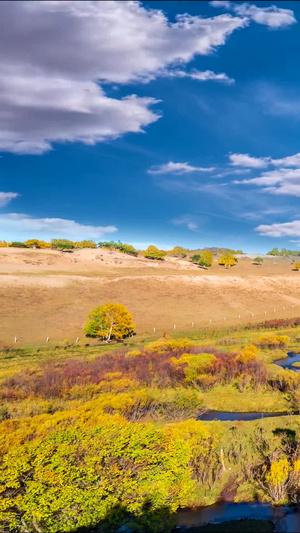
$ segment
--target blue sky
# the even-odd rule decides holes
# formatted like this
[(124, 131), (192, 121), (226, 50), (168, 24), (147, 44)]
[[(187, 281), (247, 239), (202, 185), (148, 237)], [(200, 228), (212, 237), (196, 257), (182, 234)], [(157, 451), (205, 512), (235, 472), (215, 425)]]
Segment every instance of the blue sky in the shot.
[(0, 107), (0, 215), (1, 239), (12, 240), (65, 237), (70, 239), (119, 240), (132, 243), (140, 249), (152, 244), (167, 248), (178, 245), (194, 248), (206, 246), (227, 246), (251, 252), (265, 252), (274, 246), (300, 249), (300, 55), (300, 2), (196, 2), (180, 1), (158, 2), (0, 2), (0, 52), (2, 65)]

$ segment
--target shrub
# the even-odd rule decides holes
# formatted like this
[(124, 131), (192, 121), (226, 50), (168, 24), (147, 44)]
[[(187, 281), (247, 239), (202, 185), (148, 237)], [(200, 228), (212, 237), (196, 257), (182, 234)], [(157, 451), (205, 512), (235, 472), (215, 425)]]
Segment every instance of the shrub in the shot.
[(217, 358), (214, 355), (206, 353), (199, 354), (195, 355), (194, 354), (184, 353), (177, 359), (173, 357), (171, 360), (175, 366), (182, 366), (185, 376), (185, 381), (189, 383), (197, 383), (198, 377), (206, 371), (208, 366)]
[(257, 339), (253, 341), (253, 345), (254, 344), (259, 347), (265, 349), (273, 349), (278, 348), (283, 349), (287, 347), (291, 339), (287, 336), (273, 335), (263, 335)]
[(128, 311), (124, 305), (120, 304), (107, 303), (107, 304), (94, 308), (88, 315), (89, 319), (84, 328), (84, 331), (87, 336), (97, 337), (101, 337), (109, 342), (113, 338), (118, 339), (122, 339), (127, 337), (134, 332), (135, 325), (132, 321), (132, 316)]
[(39, 248), (37, 249), (51, 248), (51, 244), (47, 242), (38, 240), (36, 239), (31, 239), (24, 242), (24, 244), (29, 248)]
[(65, 239), (52, 239), (51, 242), (52, 247), (61, 250), (69, 250), (74, 248), (74, 244), (72, 241)]
[(199, 262), (198, 260), (198, 265), (202, 267), (210, 267), (212, 264), (213, 256), (213, 252), (209, 250), (204, 250), (206, 251), (201, 252)]
[(295, 271), (296, 270), (300, 270), (300, 262), (296, 262), (294, 266)]
[(167, 252), (167, 254), (172, 256), (180, 258), (184, 258), (187, 256), (188, 250), (184, 249), (183, 247), (177, 246), (171, 250)]
[(263, 263), (263, 258), (259, 257), (257, 257), (253, 259), (253, 264), (260, 265)]
[(90, 240), (83, 240), (85, 241), (80, 241), (74, 242), (74, 247), (77, 248), (89, 248), (93, 249), (97, 248), (97, 246), (95, 242)]
[(11, 242), (9, 246), (11, 247), (22, 248), (27, 248), (26, 244), (22, 242), (14, 241), (15, 242)]
[(149, 259), (158, 260), (164, 260), (166, 253), (165, 251), (161, 250), (160, 250), (156, 247), (152, 245), (147, 248), (147, 249), (144, 253), (144, 257)]
[(191, 260), (193, 263), (197, 263), (198, 264), (201, 257), (201, 255), (199, 254), (194, 254), (191, 258)]
[(247, 363), (256, 359), (258, 355), (258, 350), (257, 346), (253, 345), (249, 345), (249, 346), (244, 347), (236, 359), (239, 362), (243, 363)]
[(137, 250), (131, 245), (129, 244), (125, 244), (121, 243), (121, 241), (116, 242), (114, 241), (103, 241), (105, 242), (100, 242), (98, 243), (98, 247), (103, 248), (110, 250), (114, 250), (131, 255), (137, 256), (138, 254)]
[(122, 253), (129, 254), (127, 255), (132, 255), (136, 257), (138, 254), (138, 252), (132, 245), (128, 244), (121, 244), (118, 248), (118, 250)]
[(167, 517), (179, 507), (187, 504), (196, 487), (191, 475), (190, 463), (199, 447), (203, 455), (209, 455), (211, 444), (210, 431), (200, 422), (196, 422), (194, 441), (189, 446), (189, 436), (183, 427), (176, 433), (175, 427), (172, 433), (155, 428), (153, 424), (133, 424), (115, 416), (87, 412), (82, 409), (65, 414), (40, 417), (29, 426), (21, 422), (14, 433), (11, 426), (3, 427), (0, 437), (9, 436), (9, 445), (1, 464), (0, 480), (1, 486), (0, 528), (4, 531), (41, 531), (55, 533), (67, 531), (100, 529), (107, 531), (116, 531), (126, 516), (131, 516), (138, 521), (144, 510), (148, 509), (146, 521), (141, 531), (171, 532), (172, 526), (166, 526), (162, 515), (158, 524), (156, 515), (156, 525), (151, 523), (156, 510), (168, 507)]

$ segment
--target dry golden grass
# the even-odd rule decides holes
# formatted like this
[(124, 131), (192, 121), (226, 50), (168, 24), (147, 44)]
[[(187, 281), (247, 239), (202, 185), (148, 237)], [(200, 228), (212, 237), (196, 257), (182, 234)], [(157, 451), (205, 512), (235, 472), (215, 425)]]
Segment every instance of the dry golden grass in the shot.
[(76, 250), (73, 254), (49, 250), (0, 249), (0, 251), (0, 342), (12, 344), (15, 334), (21, 343), (44, 341), (47, 336), (53, 341), (83, 337), (82, 328), (88, 311), (95, 306), (107, 302), (118, 302), (126, 305), (134, 317), (139, 334), (151, 334), (156, 327), (156, 332), (174, 332), (174, 324), (177, 332), (191, 330), (193, 321), (195, 329), (206, 326), (219, 327), (240, 324), (278, 317), (294, 317), (300, 314), (300, 273), (292, 270), (291, 260), (287, 258), (265, 258), (263, 266), (254, 266), (250, 258), (242, 257), (237, 265), (227, 270), (218, 265), (216, 257), (210, 270), (202, 270), (185, 260), (169, 258), (164, 262), (146, 260), (141, 257), (135, 258), (114, 252), (99, 250)]

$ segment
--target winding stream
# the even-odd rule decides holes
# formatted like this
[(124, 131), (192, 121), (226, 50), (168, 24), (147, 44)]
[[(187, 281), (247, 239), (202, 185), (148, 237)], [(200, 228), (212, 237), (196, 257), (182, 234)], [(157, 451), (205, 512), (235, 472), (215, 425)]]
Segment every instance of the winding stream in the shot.
[[(267, 521), (271, 521), (275, 527), (274, 531), (278, 533), (293, 533), (300, 532), (300, 506), (273, 506), (267, 503), (253, 502), (233, 503), (223, 502), (219, 502), (211, 506), (195, 509), (184, 509), (179, 511), (176, 516), (176, 527), (175, 531), (188, 531), (189, 528), (193, 528), (193, 532), (196, 532), (198, 527), (200, 528), (206, 524), (218, 524), (234, 520), (250, 519)], [(275, 417), (286, 415), (297, 414), (290, 412), (278, 412), (274, 413), (266, 412), (231, 412), (215, 411), (211, 410), (204, 413), (198, 417), (198, 420), (209, 421), (215, 420), (226, 421), (248, 421), (262, 418)], [(293, 367), (293, 363), (300, 362), (300, 354), (289, 352), (287, 357), (273, 362), (284, 369), (288, 369), (294, 371), (300, 371), (300, 368)]]
[(273, 506), (267, 503), (252, 502), (236, 503), (219, 502), (211, 506), (195, 509), (184, 509), (179, 511), (176, 516), (176, 522), (177, 526), (175, 530), (179, 532), (192, 527), (200, 527), (208, 523), (217, 524), (233, 520), (250, 519), (270, 521), (274, 523), (275, 527), (275, 532), (282, 533), (293, 533), (300, 532), (300, 510), (299, 506)]
[[(198, 416), (197, 420), (208, 421), (216, 420), (223, 421), (249, 421), (256, 420), (262, 418), (276, 417), (281, 416), (299, 414), (294, 412), (236, 412), (230, 412), (209, 410)], [(296, 354), (292, 352), (288, 352), (288, 356), (284, 358), (274, 361), (274, 363), (284, 369), (288, 369), (296, 372), (300, 371), (300, 367), (294, 367), (293, 364), (300, 361), (300, 353)], [(300, 526), (299, 531), (300, 533)]]
[(293, 364), (299, 362), (300, 362), (300, 354), (296, 354), (292, 352), (288, 352), (288, 356), (284, 358), (274, 361), (274, 363), (284, 369), (287, 369), (298, 372), (300, 369), (299, 367), (294, 367)]

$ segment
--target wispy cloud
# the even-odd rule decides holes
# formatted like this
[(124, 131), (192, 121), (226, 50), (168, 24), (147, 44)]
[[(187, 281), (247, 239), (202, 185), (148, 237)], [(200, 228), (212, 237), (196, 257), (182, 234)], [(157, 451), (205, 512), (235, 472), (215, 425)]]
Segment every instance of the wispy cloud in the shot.
[(84, 239), (97, 239), (108, 233), (108, 234), (117, 231), (116, 226), (92, 226), (81, 224), (73, 220), (57, 218), (36, 218), (27, 214), (9, 213), (0, 215), (0, 224), (3, 235), (13, 235), (15, 239), (25, 235), (32, 237), (33, 235), (38, 238), (47, 235), (48, 238), (60, 237), (79, 240)]
[(12, 200), (20, 196), (19, 193), (11, 192), (0, 192), (0, 207), (3, 207), (10, 203)]
[(168, 70), (163, 73), (164, 76), (170, 77), (185, 78), (189, 78), (200, 81), (215, 81), (224, 83), (231, 84), (235, 83), (235, 80), (224, 73), (216, 73), (210, 70), (202, 71), (195, 69), (191, 71), (178, 70), (174, 69), (172, 70)]
[(236, 14), (245, 17), (247, 17), (257, 23), (265, 25), (273, 29), (283, 28), (291, 25), (297, 22), (294, 15), (293, 11), (289, 9), (278, 8), (277, 6), (259, 7), (248, 2), (242, 3), (236, 3), (228, 1), (216, 0), (209, 3), (214, 7), (221, 8), (233, 11)]
[(186, 162), (176, 162), (170, 161), (166, 164), (152, 167), (147, 170), (147, 174), (155, 174), (159, 175), (166, 174), (176, 174), (174, 175), (189, 174), (195, 172), (209, 172), (213, 171), (216, 167), (199, 167), (193, 166)]
[(172, 224), (186, 227), (191, 231), (197, 231), (199, 227), (195, 216), (187, 214), (177, 218), (172, 219), (171, 222)]
[(242, 175), (250, 173), (251, 169), (247, 168), (243, 169), (234, 169), (230, 168), (212, 176), (210, 177), (215, 178), (222, 178), (228, 176), (238, 175)]

